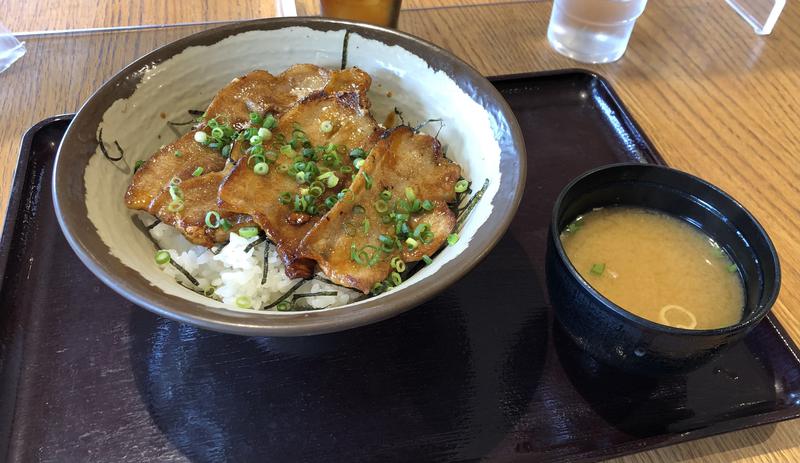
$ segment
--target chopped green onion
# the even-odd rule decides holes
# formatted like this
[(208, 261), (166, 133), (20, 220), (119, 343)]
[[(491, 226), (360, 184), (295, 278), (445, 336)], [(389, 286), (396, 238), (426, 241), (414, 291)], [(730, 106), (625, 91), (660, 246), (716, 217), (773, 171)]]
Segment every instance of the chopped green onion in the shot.
[(283, 154), (291, 157), (295, 155), (295, 151), (292, 149), (291, 145), (282, 145), (280, 149), (281, 154)]
[(387, 235), (383, 234), (382, 234), (380, 235), (379, 236), (379, 241), (383, 244), (393, 247), (395, 243), (394, 239)]
[(354, 163), (354, 166), (356, 170), (360, 170), (365, 162), (365, 160), (361, 158), (357, 159), (356, 159)]
[(414, 191), (412, 187), (406, 187), (405, 190), (405, 195), (408, 200), (408, 201), (413, 202), (416, 198), (415, 192)]
[(385, 201), (389, 201), (392, 197), (392, 195), (391, 191), (387, 190), (383, 190), (380, 194), (380, 198)]
[(427, 255), (424, 255), (423, 254), (422, 259), (426, 265), (430, 265), (433, 262), (431, 258)]
[(248, 153), (254, 156), (259, 156), (263, 157), (264, 149), (262, 145), (255, 145), (257, 146), (253, 146), (247, 150)]
[(325, 181), (326, 186), (329, 188), (333, 188), (338, 185), (339, 179), (332, 171), (328, 171), (318, 176), (317, 180), (321, 181)]
[(225, 134), (222, 128), (220, 127), (214, 127), (211, 132), (211, 137), (215, 139), (221, 139), (223, 138)]
[(365, 181), (365, 186), (367, 190), (371, 189), (373, 182), (371, 178), (366, 172), (367, 171), (361, 171), (361, 175), (364, 177)]
[(223, 219), (220, 219), (219, 224), (223, 229), (223, 230), (227, 231), (231, 229), (233, 227), (232, 226), (229, 221), (228, 222), (225, 218), (221, 218)]
[(253, 124), (258, 124), (261, 122), (261, 118), (259, 114), (255, 112), (251, 112), (249, 115), (250, 122)]
[(339, 170), (342, 174), (348, 174), (353, 172), (353, 168), (349, 166), (345, 165), (343, 166), (341, 166)]
[(250, 156), (249, 156), (247, 160), (247, 163), (249, 167), (251, 161), (255, 160), (256, 164), (260, 162), (266, 162), (266, 160), (263, 154), (254, 154)]
[(235, 303), (238, 308), (245, 309), (250, 308), (252, 305), (251, 299), (247, 296), (241, 295), (243, 296), (239, 296), (235, 299)]
[(267, 114), (264, 119), (263, 123), (263, 127), (264, 127), (268, 129), (272, 129), (276, 124), (276, 120), (272, 114)]
[(204, 145), (208, 143), (208, 136), (205, 132), (201, 131), (197, 131), (194, 135), (194, 139), (197, 143), (204, 144)]
[(224, 158), (228, 158), (232, 149), (232, 145), (230, 144), (228, 144), (223, 147), (221, 151), (221, 156)]
[(352, 209), (352, 213), (355, 214), (365, 214), (366, 211), (364, 207), (360, 205), (355, 205)]
[(208, 211), (205, 217), (205, 223), (207, 227), (215, 229), (220, 226), (220, 214), (215, 211)]
[(280, 194), (279, 198), (279, 202), (284, 205), (288, 204), (291, 200), (291, 194), (288, 192), (284, 192)]
[(263, 142), (263, 140), (260, 136), (256, 135), (250, 137), (249, 142), (252, 146), (259, 145)]
[(423, 209), (426, 211), (431, 211), (434, 207), (433, 203), (429, 200), (425, 199), (421, 204), (422, 209)]
[(380, 213), (382, 213), (387, 212), (388, 208), (387, 202), (382, 199), (378, 199), (380, 200), (375, 201), (374, 206), (375, 210)]
[(448, 235), (447, 240), (448, 245), (452, 246), (456, 244), (457, 243), (459, 239), (459, 235), (456, 233), (451, 233), (453, 234)]
[(155, 262), (159, 265), (163, 265), (169, 263), (171, 259), (171, 257), (168, 251), (164, 250), (158, 250), (155, 254)]
[(321, 132), (326, 133), (330, 133), (333, 129), (333, 125), (331, 121), (327, 120), (325, 120), (320, 124), (320, 128)]
[(269, 165), (265, 162), (258, 162), (254, 167), (254, 173), (258, 175), (266, 175), (269, 171)]
[(367, 234), (369, 232), (370, 228), (370, 223), (369, 219), (365, 218), (362, 225), (363, 225), (363, 230), (364, 234)]
[(727, 270), (732, 273), (734, 273), (738, 271), (738, 266), (737, 268), (736, 264), (731, 264), (727, 266)]
[(198, 167), (193, 171), (192, 176), (197, 177), (201, 175), (204, 171), (203, 167)]
[(370, 292), (374, 295), (378, 295), (382, 293), (385, 289), (382, 283), (380, 282), (376, 282), (372, 287)]
[(469, 182), (464, 179), (462, 179), (457, 182), (456, 183), (454, 189), (456, 193), (461, 193), (467, 190), (469, 186)]
[(181, 200), (173, 200), (168, 204), (167, 208), (169, 212), (173, 212), (174, 213), (179, 212), (184, 209), (184, 202)]
[(366, 151), (359, 147), (360, 148), (356, 148), (352, 149), (349, 153), (349, 156), (354, 159), (360, 158), (364, 158), (366, 155)]
[(280, 164), (277, 168), (278, 172), (283, 173), (288, 173), (289, 169), (289, 167), (288, 166), (284, 164)]
[(172, 184), (169, 188), (169, 193), (173, 201), (183, 201), (184, 199), (184, 195), (182, 191), (178, 185), (176, 184)]
[(172, 177), (170, 181), (170, 185), (177, 185), (181, 184), (182, 181), (179, 177), (175, 176), (176, 177)]
[(414, 239), (410, 237), (405, 240), (406, 245), (407, 245), (409, 250), (412, 251), (416, 249), (419, 245), (419, 243)]
[(335, 196), (329, 196), (325, 201), (325, 205), (328, 209), (332, 209), (338, 201), (337, 197)]
[(402, 200), (397, 201), (395, 206), (397, 210), (398, 210), (405, 213), (409, 213), (410, 211), (410, 207), (409, 202), (404, 199), (400, 199)]
[(182, 152), (180, 150), (176, 150), (174, 153), (174, 156), (179, 158), (182, 157)]
[(219, 125), (216, 119), (210, 119), (207, 124), (209, 127), (214, 128), (218, 127)]
[(422, 232), (420, 237), (422, 241), (424, 244), (428, 244), (433, 241), (434, 235), (431, 231), (427, 230), (423, 232)]
[(313, 186), (308, 189), (308, 194), (309, 194), (314, 197), (318, 197), (322, 195), (323, 191), (323, 189), (317, 186)]
[(398, 272), (392, 272), (390, 276), (391, 282), (396, 286), (402, 283), (402, 278)]
[(285, 312), (287, 311), (291, 311), (292, 307), (292, 303), (288, 301), (282, 301), (276, 305), (276, 310), (279, 311)]
[(581, 225), (578, 221), (582, 218), (580, 217), (574, 221), (565, 228), (565, 232), (572, 233), (576, 232), (580, 229)]
[(401, 273), (405, 271), (406, 267), (405, 263), (400, 257), (396, 256), (392, 258), (390, 262), (390, 266), (397, 271)]
[(215, 287), (213, 286), (209, 286), (203, 290), (203, 294), (207, 297), (211, 297), (214, 293), (215, 291)]
[(307, 175), (305, 171), (300, 171), (295, 174), (295, 180), (299, 183), (305, 183), (307, 179)]
[(593, 264), (590, 270), (591, 273), (599, 276), (602, 275), (605, 269), (605, 264), (603, 263), (595, 263), (597, 264)]
[(411, 212), (419, 212), (421, 208), (421, 203), (419, 199), (417, 198), (415, 198), (412, 203), (411, 206)]
[(430, 229), (430, 225), (426, 223), (421, 223), (416, 226), (413, 232), (413, 236), (416, 238), (421, 238), (424, 233)]
[(252, 226), (247, 226), (249, 227), (244, 227), (238, 230), (238, 233), (241, 237), (246, 238), (251, 238), (258, 235), (259, 231), (260, 230), (256, 227)]
[(344, 199), (347, 195), (348, 194), (352, 195), (351, 196), (350, 200), (352, 201), (354, 199), (354, 195), (350, 189), (348, 188), (343, 188), (337, 195), (338, 199), (340, 200)]
[(134, 166), (134, 168), (133, 172), (135, 173), (144, 165), (145, 161), (143, 160), (137, 160)]

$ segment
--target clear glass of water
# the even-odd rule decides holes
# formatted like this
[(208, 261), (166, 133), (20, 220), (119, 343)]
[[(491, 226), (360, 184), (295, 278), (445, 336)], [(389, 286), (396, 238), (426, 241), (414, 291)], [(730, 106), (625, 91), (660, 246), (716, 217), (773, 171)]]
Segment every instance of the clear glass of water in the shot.
[(589, 63), (604, 63), (618, 60), (625, 51), (637, 18), (643, 13), (647, 0), (555, 0), (547, 34), (551, 46), (560, 53), (578, 61)]

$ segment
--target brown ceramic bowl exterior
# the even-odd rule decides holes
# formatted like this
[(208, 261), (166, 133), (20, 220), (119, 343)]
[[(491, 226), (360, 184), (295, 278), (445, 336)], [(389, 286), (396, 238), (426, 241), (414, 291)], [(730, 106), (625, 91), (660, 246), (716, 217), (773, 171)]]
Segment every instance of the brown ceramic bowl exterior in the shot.
[[(437, 46), (403, 33), (370, 25), (318, 18), (275, 18), (237, 23), (198, 33), (171, 43), (148, 54), (129, 65), (104, 84), (81, 108), (66, 133), (56, 158), (53, 181), (53, 195), (57, 217), (69, 244), (88, 268), (107, 285), (132, 302), (160, 315), (208, 329), (244, 335), (289, 336), (318, 334), (338, 331), (383, 320), (419, 305), (453, 283), (482, 260), (504, 234), (521, 200), (526, 174), (526, 156), (521, 131), (511, 109), (493, 85), (470, 66)], [(378, 300), (367, 299), (337, 310), (291, 314), (245, 313), (205, 307), (165, 293), (151, 285), (145, 278), (112, 256), (88, 217), (85, 202), (84, 171), (97, 146), (95, 135), (103, 114), (115, 100), (131, 96), (141, 78), (141, 68), (167, 60), (190, 46), (213, 44), (229, 36), (252, 30), (271, 30), (294, 26), (302, 26), (321, 31), (347, 29), (364, 37), (403, 47), (425, 60), (433, 69), (443, 71), (468, 95), (484, 107), (498, 125), (498, 142), (501, 150), (500, 169), (503, 180), (493, 201), (491, 215), (472, 239), (467, 250), (447, 263), (433, 276), (416, 283), (413, 288), (401, 287)]]

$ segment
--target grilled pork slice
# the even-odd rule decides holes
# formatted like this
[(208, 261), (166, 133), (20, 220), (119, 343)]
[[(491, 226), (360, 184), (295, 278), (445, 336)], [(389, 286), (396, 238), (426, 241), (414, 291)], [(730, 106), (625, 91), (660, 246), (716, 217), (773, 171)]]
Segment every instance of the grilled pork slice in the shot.
[[(164, 223), (171, 225), (180, 230), (190, 242), (210, 248), (215, 243), (226, 242), (229, 234), (245, 226), (254, 226), (255, 224), (249, 216), (219, 210), (217, 203), (217, 194), (219, 186), (227, 173), (226, 171), (218, 171), (205, 174), (182, 181), (178, 186), (184, 197), (182, 209), (173, 212), (168, 208), (173, 196), (166, 189), (154, 202), (155, 215)], [(210, 221), (216, 228), (209, 227), (206, 223), (206, 216), (210, 211), (216, 211), (220, 217)], [(224, 219), (232, 226), (228, 229), (219, 225), (220, 219)]]
[(192, 173), (200, 166), (204, 172), (220, 171), (224, 168), (226, 160), (215, 150), (196, 142), (193, 137), (197, 131), (193, 130), (173, 142), (163, 147), (158, 151), (136, 171), (125, 195), (125, 203), (128, 208), (146, 211), (155, 215), (161, 207), (155, 204), (154, 200), (165, 192), (173, 176), (183, 180), (191, 177)]
[[(249, 156), (244, 154), (219, 188), (219, 206), (225, 210), (250, 215), (276, 245), (277, 250), (285, 265), (287, 276), (308, 278), (312, 276), (315, 264), (311, 259), (298, 259), (297, 247), (304, 236), (319, 219), (325, 207), (325, 201), (350, 185), (354, 165), (348, 153), (357, 147), (368, 153), (380, 135), (380, 128), (365, 107), (361, 97), (355, 93), (339, 93), (331, 96), (322, 92), (309, 97), (284, 114), (274, 132), (272, 143), (282, 135), (287, 142), (297, 135), (303, 136), (314, 153), (304, 156), (299, 145), (295, 151), (278, 154), (265, 176), (254, 173), (255, 159), (248, 164)], [(295, 170), (309, 160), (320, 170), (320, 181), (312, 177), (299, 184)], [(315, 198), (309, 190), (316, 181), (324, 186), (324, 191)], [(265, 149), (272, 150), (277, 147), (270, 143)], [(327, 168), (333, 174), (325, 174)], [(337, 182), (332, 186), (334, 177)], [(283, 204), (279, 199), (283, 196)]]
[[(326, 275), (335, 283), (368, 293), (376, 283), (382, 282), (392, 271), (391, 260), (396, 257), (405, 262), (417, 261), (435, 252), (444, 242), (455, 225), (456, 217), (447, 204), (455, 200), (454, 186), (460, 177), (461, 168), (443, 156), (439, 142), (429, 135), (415, 133), (409, 127), (399, 126), (376, 144), (351, 186), (352, 198), (340, 201), (319, 221), (302, 241), (299, 250), (301, 256), (315, 260)], [(415, 229), (420, 235), (414, 236)]]
[[(267, 111), (278, 117), (299, 101), (312, 93), (324, 90), (330, 93), (353, 92), (360, 94), (360, 103), (369, 106), (365, 95), (371, 83), (371, 76), (356, 68), (339, 71), (332, 71), (310, 64), (293, 65), (276, 77), (265, 71), (258, 70), (236, 79), (218, 92), (206, 112), (205, 121), (215, 119), (218, 123), (239, 130), (250, 125), (250, 112), (256, 112), (263, 117)], [(196, 142), (194, 138), (197, 130), (192, 130), (174, 142), (160, 149), (135, 173), (125, 196), (126, 206), (132, 209), (143, 210), (154, 214), (159, 210), (151, 203), (168, 188), (170, 180), (174, 177), (184, 180), (199, 166), (206, 172), (221, 171), (226, 164), (219, 145), (214, 149)], [(212, 127), (204, 126), (200, 129), (209, 137), (212, 132)]]
[(220, 123), (231, 125), (238, 131), (250, 126), (250, 113), (254, 112), (263, 115), (268, 112), (277, 118), (301, 100), (314, 93), (324, 90), (328, 93), (347, 92), (354, 92), (365, 95), (372, 81), (368, 74), (356, 68), (337, 71), (333, 71), (310, 64), (297, 64), (275, 77), (267, 71), (257, 70), (236, 79), (218, 93), (207, 109), (205, 116), (206, 120), (214, 118)]

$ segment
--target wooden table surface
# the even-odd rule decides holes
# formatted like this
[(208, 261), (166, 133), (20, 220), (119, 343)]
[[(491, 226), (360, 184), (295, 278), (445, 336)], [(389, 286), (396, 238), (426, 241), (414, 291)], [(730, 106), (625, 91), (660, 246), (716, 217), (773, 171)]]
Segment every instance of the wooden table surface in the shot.
[[(456, 0), (406, 1), (413, 9), (402, 14), (400, 28), (450, 49), (486, 75), (508, 74), (579, 66), (590, 68), (606, 76), (669, 164), (702, 177), (732, 193), (762, 222), (777, 246), (783, 269), (782, 291), (774, 311), (795, 340), (800, 338), (800, 202), (800, 4), (790, 1), (771, 36), (759, 37), (721, 0), (678, 0), (650, 3), (636, 27), (626, 56), (614, 64), (584, 66), (555, 54), (547, 44), (545, 34), (551, 3), (528, 2), (432, 9), (427, 6), (463, 3)], [(74, 112), (93, 90), (131, 60), (159, 46), (203, 27), (161, 28), (145, 36), (124, 32), (27, 37), (28, 54), (0, 76), (0, 202), (5, 210), (22, 133), (32, 124), (50, 115)], [(257, 0), (162, 2), (150, 0), (106, 2), (100, 9), (94, 1), (79, 0), (74, 2), (0, 0), (3, 22), (14, 32), (233, 19), (274, 15), (275, 3)], [(800, 419), (645, 452), (617, 460), (627, 462), (682, 461), (703, 462), (800, 462)]]

